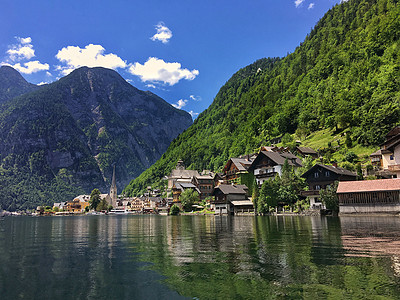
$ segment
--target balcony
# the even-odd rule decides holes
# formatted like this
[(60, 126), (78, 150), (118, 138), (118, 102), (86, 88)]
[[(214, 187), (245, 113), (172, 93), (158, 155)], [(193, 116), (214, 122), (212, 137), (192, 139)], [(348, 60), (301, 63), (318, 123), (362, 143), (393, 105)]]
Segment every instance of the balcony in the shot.
[(306, 197), (309, 196), (315, 196), (319, 195), (319, 192), (321, 191), (317, 190), (309, 190), (307, 191), (301, 191), (300, 193), (301, 195)]
[(395, 164), (393, 165), (388, 165), (388, 170), (391, 172), (399, 172), (400, 170), (400, 164)]

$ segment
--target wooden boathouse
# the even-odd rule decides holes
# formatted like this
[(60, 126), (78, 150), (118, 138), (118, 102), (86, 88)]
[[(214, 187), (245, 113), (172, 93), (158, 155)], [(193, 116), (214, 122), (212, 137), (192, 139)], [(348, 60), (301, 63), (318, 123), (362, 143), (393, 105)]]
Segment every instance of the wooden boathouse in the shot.
[(340, 214), (365, 213), (386, 213), (393, 214), (400, 213), (400, 179), (382, 179), (378, 180), (355, 181), (339, 182), (337, 192), (339, 203), (339, 210)]

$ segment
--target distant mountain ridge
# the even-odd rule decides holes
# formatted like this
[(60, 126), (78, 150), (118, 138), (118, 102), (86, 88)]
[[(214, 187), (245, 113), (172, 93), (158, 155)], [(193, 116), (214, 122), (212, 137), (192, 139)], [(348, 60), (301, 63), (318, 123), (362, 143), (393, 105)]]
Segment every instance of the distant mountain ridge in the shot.
[(20, 75), (20, 73), (13, 68), (9, 66), (0, 66), (0, 104), (4, 102), (13, 98), (21, 95), (35, 90), (39, 88), (39, 86), (29, 83)]
[[(355, 145), (375, 146), (382, 142), (385, 135), (389, 130), (400, 123), (400, 9), (398, 0), (352, 0), (336, 5), (324, 15), (311, 32), (294, 52), (282, 58), (263, 58), (235, 73), (219, 91), (210, 107), (198, 116), (193, 125), (175, 139), (161, 159), (128, 185), (124, 191), (129, 195), (140, 194), (150, 184), (161, 185), (161, 178), (169, 173), (181, 158), (190, 169), (203, 170), (219, 170), (229, 158), (252, 152), (263, 145), (267, 144), (271, 139), (288, 133), (300, 138), (321, 130), (332, 130), (347, 136)], [(341, 147), (342, 151), (346, 151), (346, 147)]]
[(113, 165), (116, 164), (116, 177), (119, 190), (133, 178), (137, 176), (157, 160), (176, 136), (192, 124), (192, 118), (188, 113), (175, 108), (153, 93), (140, 91), (124, 80), (117, 72), (107, 69), (81, 67), (58, 81), (17, 97), (4, 103), (0, 111), (0, 192), (3, 196), (0, 202), (3, 209), (27, 207), (58, 200), (67, 200), (79, 193), (87, 193), (97, 186), (104, 192), (108, 191)]

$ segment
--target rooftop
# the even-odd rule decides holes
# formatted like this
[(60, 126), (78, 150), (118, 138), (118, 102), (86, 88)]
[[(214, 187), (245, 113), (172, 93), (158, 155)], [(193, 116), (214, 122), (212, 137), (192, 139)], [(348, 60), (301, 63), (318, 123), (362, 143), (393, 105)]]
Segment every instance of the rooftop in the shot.
[(354, 181), (347, 181), (339, 182), (339, 187), (338, 185), (337, 193), (350, 193), (363, 192), (386, 191), (391, 191), (400, 190), (400, 179), (398, 178), (396, 179), (382, 179), (376, 180)]

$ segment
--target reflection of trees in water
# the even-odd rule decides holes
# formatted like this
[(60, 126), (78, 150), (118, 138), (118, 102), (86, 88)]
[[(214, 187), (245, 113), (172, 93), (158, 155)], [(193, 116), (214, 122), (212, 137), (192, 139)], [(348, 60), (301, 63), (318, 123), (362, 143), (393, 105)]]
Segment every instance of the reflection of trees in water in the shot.
[[(365, 248), (364, 239), (376, 239), (370, 246), (375, 248), (388, 238), (397, 242), (394, 232), (398, 225), (398, 221), (382, 222), (378, 219), (374, 220), (279, 216), (275, 217), (182, 216), (176, 217), (144, 216), (114, 216), (104, 217), (94, 216), (90, 217), (32, 218), (12, 218), (0, 221), (0, 292), (12, 299), (22, 296), (29, 298), (40, 297), (57, 299), (66, 295), (70, 298), (169, 298), (174, 298), (178, 295), (156, 281), (164, 278), (171, 288), (186, 296), (205, 299), (226, 298), (372, 298), (377, 295), (395, 296), (400, 293), (398, 286), (399, 257), (386, 252), (377, 255)], [(367, 252), (369, 257), (347, 256)], [(165, 276), (160, 278), (152, 269)], [(361, 240), (360, 246), (354, 243)]]
[[(153, 266), (166, 276), (166, 281), (181, 294), (192, 297), (208, 298), (266, 298), (285, 297), (294, 298), (312, 297), (325, 298), (329, 296), (339, 298), (348, 297), (367, 298), (379, 295), (396, 295), (398, 288), (394, 283), (394, 276), (386, 266), (391, 261), (385, 257), (378, 263), (372, 258), (347, 257), (342, 245), (341, 232), (341, 223), (338, 218), (276, 217), (209, 217), (187, 217), (165, 218), (170, 221), (168, 232), (168, 253)], [(154, 253), (149, 256), (149, 252), (144, 251), (143, 259), (148, 260), (160, 256)], [(165, 249), (165, 245), (159, 244), (156, 249)], [(151, 254), (155, 249), (146, 248)]]

